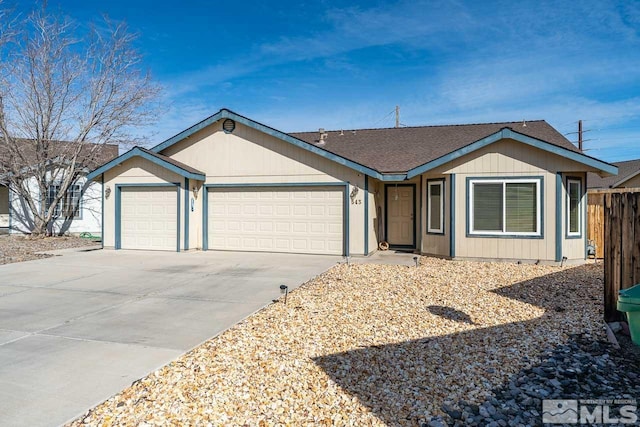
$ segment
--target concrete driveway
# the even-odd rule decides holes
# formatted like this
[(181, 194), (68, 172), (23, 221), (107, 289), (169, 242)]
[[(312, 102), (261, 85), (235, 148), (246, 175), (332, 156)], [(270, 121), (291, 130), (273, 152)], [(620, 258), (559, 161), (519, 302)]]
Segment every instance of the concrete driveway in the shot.
[(176, 253), (92, 250), (66, 252), (61, 256), (35, 261), (0, 266), (0, 426), (52, 426), (69, 421), (142, 377), (231, 326), (279, 297), (279, 285), (286, 284), (291, 290), (339, 262), (340, 257), (301, 255), (220, 252)]

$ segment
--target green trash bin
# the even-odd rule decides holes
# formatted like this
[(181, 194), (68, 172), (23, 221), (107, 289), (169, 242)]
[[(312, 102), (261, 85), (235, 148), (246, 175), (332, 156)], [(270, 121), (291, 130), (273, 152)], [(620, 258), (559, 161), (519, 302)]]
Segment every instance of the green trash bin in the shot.
[(640, 346), (640, 283), (630, 288), (619, 291), (617, 306), (618, 311), (625, 312), (627, 316), (631, 338), (633, 343)]

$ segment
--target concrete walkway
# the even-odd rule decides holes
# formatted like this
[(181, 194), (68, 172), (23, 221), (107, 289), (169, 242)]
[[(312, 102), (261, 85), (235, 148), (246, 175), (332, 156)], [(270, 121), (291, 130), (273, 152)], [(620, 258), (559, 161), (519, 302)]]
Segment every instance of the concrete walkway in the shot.
[(93, 250), (88, 252), (69, 251), (60, 256), (41, 260), (0, 266), (0, 426), (53, 426), (69, 421), (147, 374), (173, 360), (190, 349), (223, 331), (280, 296), (278, 287), (283, 283), (293, 289), (341, 261), (341, 257), (301, 255), (221, 252), (177, 253)]

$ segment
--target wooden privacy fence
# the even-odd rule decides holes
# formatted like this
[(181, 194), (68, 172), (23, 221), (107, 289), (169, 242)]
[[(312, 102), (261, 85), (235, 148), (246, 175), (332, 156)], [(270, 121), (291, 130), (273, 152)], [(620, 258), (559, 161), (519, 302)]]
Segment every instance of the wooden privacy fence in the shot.
[(605, 220), (604, 209), (604, 200), (606, 194), (617, 193), (640, 192), (640, 188), (616, 188), (612, 189), (589, 189), (587, 196), (587, 239), (593, 241), (596, 247), (596, 258), (600, 259), (604, 258), (604, 249), (605, 245), (604, 234), (604, 224)]
[(604, 197), (604, 306), (605, 320), (610, 321), (620, 320), (623, 316), (616, 309), (618, 293), (619, 289), (626, 289), (640, 282), (640, 192), (626, 192), (622, 193), (607, 193)]
[(596, 258), (604, 258), (604, 193), (588, 193), (587, 214), (587, 239), (591, 241), (595, 244), (596, 252)]

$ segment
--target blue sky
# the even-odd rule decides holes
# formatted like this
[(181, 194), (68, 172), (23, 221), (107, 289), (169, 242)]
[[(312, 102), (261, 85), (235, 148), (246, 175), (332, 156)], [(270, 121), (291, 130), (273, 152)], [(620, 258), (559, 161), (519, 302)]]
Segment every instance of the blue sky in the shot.
[[(112, 0), (106, 2), (79, 0), (49, 0), (49, 5), (80, 21), (98, 20), (103, 12), (115, 20), (125, 20), (139, 35), (138, 44), (154, 77), (165, 87), (164, 110), (157, 125), (146, 131), (153, 143), (161, 141), (225, 107), (286, 132), (320, 129), (387, 127), (394, 125), (393, 108), (399, 104), (403, 125), (421, 125), (545, 119), (563, 133), (576, 132), (578, 119), (584, 120), (587, 153), (611, 162), (640, 157), (640, 1), (423, 1), (345, 2), (340, 1), (216, 2), (210, 1)], [(576, 134), (568, 134), (569, 140), (577, 140)]]

